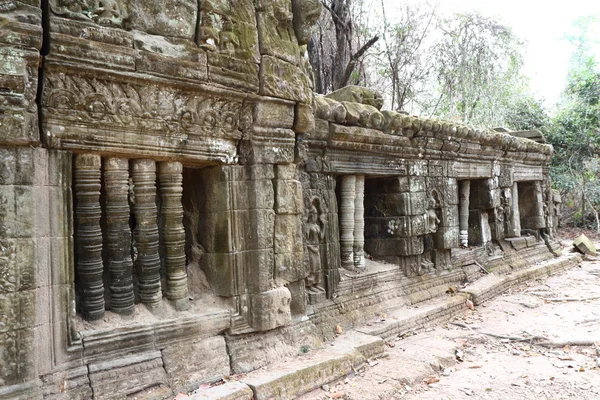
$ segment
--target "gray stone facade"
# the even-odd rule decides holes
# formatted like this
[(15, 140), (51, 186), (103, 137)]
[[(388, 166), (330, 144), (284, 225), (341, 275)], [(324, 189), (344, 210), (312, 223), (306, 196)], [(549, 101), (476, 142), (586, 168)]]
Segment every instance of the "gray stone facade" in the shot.
[(526, 138), (381, 110), (382, 97), (370, 89), (350, 87), (326, 97), (314, 95), (304, 45), (321, 6), (315, 0), (162, 1), (10, 0), (0, 8), (0, 398), (88, 399), (121, 398), (152, 389), (156, 399), (194, 388), (229, 374), (251, 371), (307, 345), (317, 347), (333, 335), (335, 324), (348, 328), (363, 322), (377, 310), (433, 298), (453, 283), (476, 276), (475, 262), (501, 271), (550, 258), (560, 198), (551, 191), (547, 168), (553, 148)]

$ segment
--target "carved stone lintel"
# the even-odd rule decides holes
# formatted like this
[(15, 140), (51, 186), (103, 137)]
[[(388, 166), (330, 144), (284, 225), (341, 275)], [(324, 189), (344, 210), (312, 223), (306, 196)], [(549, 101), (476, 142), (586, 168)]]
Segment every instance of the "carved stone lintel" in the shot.
[(164, 248), (167, 284), (167, 298), (173, 302), (176, 308), (183, 309), (188, 308), (188, 297), (185, 246), (185, 232), (183, 224), (183, 208), (182, 203), (183, 185), (183, 168), (180, 162), (162, 162), (159, 169), (160, 187), (162, 202), (161, 210), (162, 224), (162, 233)]
[(110, 158), (104, 160), (104, 178), (106, 201), (106, 257), (110, 276), (111, 310), (121, 314), (130, 314), (134, 313), (133, 266), (131, 255), (131, 233), (129, 225), (130, 212), (128, 199), (129, 191), (129, 161), (125, 158)]
[(133, 161), (132, 176), (134, 187), (134, 213), (136, 221), (135, 232), (135, 246), (137, 250), (137, 257), (135, 264), (141, 302), (151, 309), (160, 305), (162, 298), (160, 270), (159, 239), (159, 232), (157, 223), (158, 213), (156, 203), (156, 165), (153, 160), (141, 159)]
[(469, 208), (470, 186), (470, 181), (466, 180), (459, 182), (459, 216), (460, 238), (460, 242), (461, 246), (468, 246), (468, 230)]
[(364, 230), (365, 226), (364, 217), (364, 198), (365, 176), (356, 176), (355, 193), (355, 199), (354, 206), (355, 210), (354, 217), (354, 243), (353, 248), (354, 266), (358, 268), (365, 268), (364, 245)]
[(352, 269), (354, 266), (354, 257), (353, 253), (354, 239), (355, 202), (356, 180), (356, 176), (352, 175), (347, 175), (342, 177), (341, 188), (340, 221), (340, 236), (341, 258), (341, 263), (342, 267)]
[(103, 279), (103, 264), (102, 255), (103, 241), (100, 221), (102, 213), (100, 203), (101, 177), (101, 157), (93, 154), (78, 154), (75, 159), (75, 174), (74, 178), (77, 203), (76, 208), (76, 226), (75, 235), (77, 256), (76, 269), (80, 298), (80, 308), (85, 319), (93, 321), (104, 318), (105, 307)]

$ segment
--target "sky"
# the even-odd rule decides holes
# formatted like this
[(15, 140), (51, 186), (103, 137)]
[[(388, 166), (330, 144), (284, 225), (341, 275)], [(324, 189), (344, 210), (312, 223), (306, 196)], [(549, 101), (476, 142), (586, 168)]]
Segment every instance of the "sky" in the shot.
[[(516, 35), (525, 42), (523, 74), (530, 78), (530, 86), (535, 96), (544, 99), (547, 107), (551, 108), (556, 104), (565, 85), (573, 47), (568, 41), (564, 39), (565, 35), (572, 30), (573, 22), (581, 16), (600, 15), (600, 0), (571, 0), (567, 1), (543, 0), (504, 0), (500, 1), (480, 0), (431, 0), (432, 4), (439, 4), (440, 10), (450, 12), (457, 12), (478, 11), (483, 15), (495, 18), (504, 24), (511, 27)], [(386, 9), (393, 9), (394, 5), (405, 0), (386, 0)]]

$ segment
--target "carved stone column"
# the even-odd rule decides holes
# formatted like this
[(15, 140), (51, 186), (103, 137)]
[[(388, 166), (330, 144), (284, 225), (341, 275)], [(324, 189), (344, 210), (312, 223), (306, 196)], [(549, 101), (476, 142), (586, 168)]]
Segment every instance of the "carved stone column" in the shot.
[(354, 205), (355, 209), (354, 216), (354, 243), (353, 247), (354, 257), (354, 265), (358, 268), (365, 268), (364, 247), (364, 230), (365, 226), (364, 217), (364, 198), (365, 176), (356, 176), (355, 193), (355, 200)]
[(162, 234), (164, 246), (167, 288), (167, 298), (172, 301), (177, 309), (184, 309), (188, 307), (188, 297), (185, 246), (185, 232), (183, 224), (182, 188), (183, 174), (183, 168), (180, 162), (161, 162), (159, 171), (161, 200)]
[(514, 181), (512, 188), (511, 195), (512, 193), (512, 202), (510, 205), (509, 219), (507, 237), (520, 237), (521, 233), (520, 208), (519, 210), (519, 198), (518, 183)]
[(460, 242), (461, 246), (468, 246), (468, 232), (469, 208), (470, 186), (470, 181), (464, 180), (459, 182), (459, 216)]
[(132, 175), (134, 187), (134, 212), (136, 223), (134, 234), (137, 252), (137, 258), (135, 262), (136, 273), (141, 301), (148, 307), (152, 309), (158, 307), (161, 303), (162, 297), (160, 272), (159, 233), (157, 222), (158, 214), (156, 203), (156, 163), (152, 160), (133, 160)]
[(104, 178), (106, 201), (106, 257), (110, 279), (111, 302), (110, 307), (112, 311), (122, 314), (132, 314), (134, 310), (134, 299), (131, 251), (131, 233), (129, 223), (130, 213), (128, 197), (129, 193), (129, 161), (125, 158), (110, 158), (104, 160)]
[(103, 279), (103, 270), (102, 249), (103, 241), (100, 221), (102, 213), (100, 203), (101, 177), (101, 156), (89, 154), (80, 154), (75, 157), (75, 171), (74, 178), (77, 203), (75, 212), (76, 216), (76, 227), (75, 234), (77, 258), (76, 269), (80, 306), (83, 315), (86, 320), (96, 320), (103, 319), (105, 310)]
[(355, 202), (356, 176), (350, 175), (342, 176), (341, 186), (340, 219), (340, 241), (341, 263), (342, 267), (352, 269), (354, 266), (354, 258), (353, 254), (355, 221)]

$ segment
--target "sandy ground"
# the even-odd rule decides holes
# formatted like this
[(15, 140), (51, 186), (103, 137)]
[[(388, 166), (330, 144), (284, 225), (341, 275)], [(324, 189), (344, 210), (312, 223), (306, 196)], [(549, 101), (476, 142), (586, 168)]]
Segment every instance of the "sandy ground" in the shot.
[[(444, 325), (391, 341), (386, 356), (378, 360), (373, 360), (363, 369), (351, 374), (345, 379), (303, 396), (302, 400), (311, 400), (335, 398), (356, 400), (389, 399), (600, 399), (600, 261), (587, 258), (581, 266), (541, 281), (536, 281), (518, 291), (507, 293), (473, 310), (466, 307), (464, 314)], [(555, 342), (553, 347), (542, 346), (541, 342)], [(577, 341), (588, 345), (580, 346), (566, 344)]]

